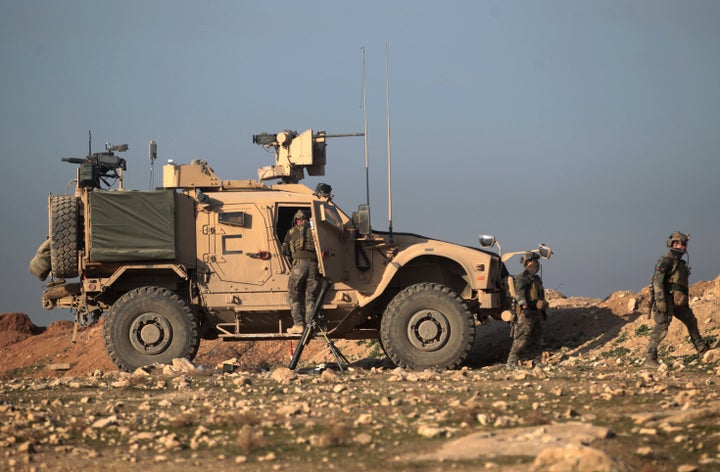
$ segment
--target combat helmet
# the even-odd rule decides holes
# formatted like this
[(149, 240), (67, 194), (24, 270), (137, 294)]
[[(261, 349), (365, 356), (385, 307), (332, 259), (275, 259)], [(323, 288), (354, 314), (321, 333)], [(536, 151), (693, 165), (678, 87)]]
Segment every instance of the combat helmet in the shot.
[(666, 243), (667, 247), (671, 248), (674, 242), (679, 242), (687, 244), (687, 242), (691, 239), (691, 235), (683, 233), (678, 231), (674, 231), (668, 238)]
[(533, 252), (526, 252), (521, 258), (520, 262), (524, 267), (528, 262), (537, 261), (541, 258), (540, 257), (537, 253)]
[(301, 209), (295, 213), (293, 218), (294, 220), (303, 219), (309, 219), (309, 213), (307, 210)]

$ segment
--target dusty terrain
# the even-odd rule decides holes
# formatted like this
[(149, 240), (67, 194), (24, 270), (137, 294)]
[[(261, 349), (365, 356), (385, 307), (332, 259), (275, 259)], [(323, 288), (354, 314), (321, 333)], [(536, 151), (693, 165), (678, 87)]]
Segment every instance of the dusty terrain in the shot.
[[(118, 372), (104, 352), (101, 322), (79, 330), (73, 344), (73, 324), (62, 320), (43, 328), (35, 326), (26, 314), (0, 313), (0, 470), (78, 470), (87, 468), (113, 470), (203, 470), (209, 467), (219, 470), (502, 470), (693, 471), (720, 470), (720, 348), (709, 351), (701, 360), (693, 351), (683, 325), (675, 319), (660, 352), (662, 368), (648, 371), (641, 364), (652, 322), (647, 319), (647, 288), (639, 293), (616, 292), (604, 300), (565, 297), (553, 292), (545, 336), (547, 352), (544, 366), (508, 372), (502, 364), (509, 348), (508, 325), (494, 320), (480, 326), (471, 358), (461, 370), (412, 372), (395, 369), (374, 343), (340, 341), (336, 344), (353, 365), (344, 371), (314, 367), (333, 360), (323, 342), (314, 339), (304, 353), (297, 373), (286, 369), (292, 347), (286, 342), (227, 343), (204, 340), (194, 362), (152, 367), (132, 374)], [(692, 285), (691, 304), (703, 335), (714, 345), (720, 337), (720, 277)]]

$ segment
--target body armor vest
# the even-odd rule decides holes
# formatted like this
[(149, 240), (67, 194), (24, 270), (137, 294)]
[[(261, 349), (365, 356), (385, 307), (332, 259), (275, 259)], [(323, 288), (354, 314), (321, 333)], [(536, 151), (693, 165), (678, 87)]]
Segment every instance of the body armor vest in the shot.
[(316, 259), (315, 251), (315, 247), (311, 231), (308, 223), (305, 223), (301, 226), (291, 228), (288, 235), (290, 239), (288, 243), (292, 259)]

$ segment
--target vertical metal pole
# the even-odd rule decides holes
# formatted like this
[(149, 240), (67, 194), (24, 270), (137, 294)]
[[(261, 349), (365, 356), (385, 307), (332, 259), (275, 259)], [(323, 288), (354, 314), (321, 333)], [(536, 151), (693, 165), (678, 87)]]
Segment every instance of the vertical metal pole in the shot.
[(370, 203), (369, 178), (368, 132), (366, 90), (366, 76), (365, 53), (365, 49), (363, 46), (362, 51), (362, 84), (363, 106), (364, 135), (366, 179), (366, 203), (369, 207)]
[(388, 206), (389, 232), (390, 240), (393, 241), (392, 218), (392, 185), (391, 162), (391, 149), (390, 126), (390, 101), (389, 78), (389, 59), (388, 44), (386, 40), (386, 99), (387, 121), (387, 155), (388, 163)]

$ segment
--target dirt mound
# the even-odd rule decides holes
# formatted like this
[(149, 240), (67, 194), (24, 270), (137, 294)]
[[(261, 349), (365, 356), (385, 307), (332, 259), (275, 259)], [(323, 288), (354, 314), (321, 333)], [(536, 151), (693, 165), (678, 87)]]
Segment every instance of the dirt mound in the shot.
[[(21, 376), (34, 377), (83, 376), (99, 370), (109, 372), (118, 370), (106, 353), (103, 337), (104, 317), (99, 322), (87, 327), (80, 327), (74, 335), (74, 323), (68, 320), (54, 321), (47, 329), (35, 327), (30, 321), (31, 328), (17, 322), (18, 330), (0, 331), (0, 379)], [(233, 359), (242, 370), (262, 370), (288, 364), (295, 343), (288, 341), (225, 342), (221, 340), (202, 340), (194, 364), (214, 369), (218, 363)], [(339, 340), (334, 343), (350, 361), (363, 359), (379, 348), (364, 342)], [(333, 358), (324, 340), (313, 339), (305, 349), (301, 363), (311, 363), (334, 362)], [(20, 314), (21, 319), (30, 320), (26, 315)]]
[[(603, 299), (568, 297), (558, 292), (551, 292), (549, 297), (551, 306), (545, 326), (545, 345), (550, 357), (582, 357), (596, 362), (637, 363), (643, 358), (653, 323), (648, 317), (649, 286), (638, 292), (618, 291)], [(36, 377), (53, 376), (82, 376), (96, 371), (117, 371), (105, 351), (102, 334), (104, 318), (94, 325), (79, 329), (74, 335), (73, 324), (70, 320), (55, 321), (46, 329), (35, 326), (27, 315), (19, 313), (0, 314), (0, 377), (23, 375)], [(194, 364), (213, 368), (219, 363), (233, 358), (243, 370), (261, 370), (287, 365), (295, 345), (290, 341), (224, 342), (220, 340), (202, 340)], [(510, 347), (510, 328), (506, 322), (489, 320), (478, 327), (476, 340), (466, 364), (473, 369), (503, 362)], [(714, 343), (720, 336), (720, 275), (715, 280), (698, 282), (690, 288), (690, 304), (697, 317), (701, 334)], [(391, 365), (384, 356), (378, 342), (338, 340), (334, 343), (350, 361), (381, 365)], [(660, 355), (668, 360), (695, 354), (683, 324), (676, 320), (671, 325), (667, 338), (661, 345)], [(314, 339), (306, 348), (300, 364), (335, 361), (323, 339)]]
[(51, 323), (48, 327), (46, 331), (49, 334), (61, 333), (65, 333), (73, 329), (73, 322), (69, 320), (59, 320)]
[(20, 313), (5, 313), (0, 315), (0, 349), (24, 340), (33, 335), (38, 334), (44, 330), (33, 324), (31, 320), (26, 314)]
[(40, 328), (36, 326), (26, 314), (20, 313), (5, 313), (0, 315), (0, 331), (13, 331), (22, 334), (37, 334), (40, 330)]

